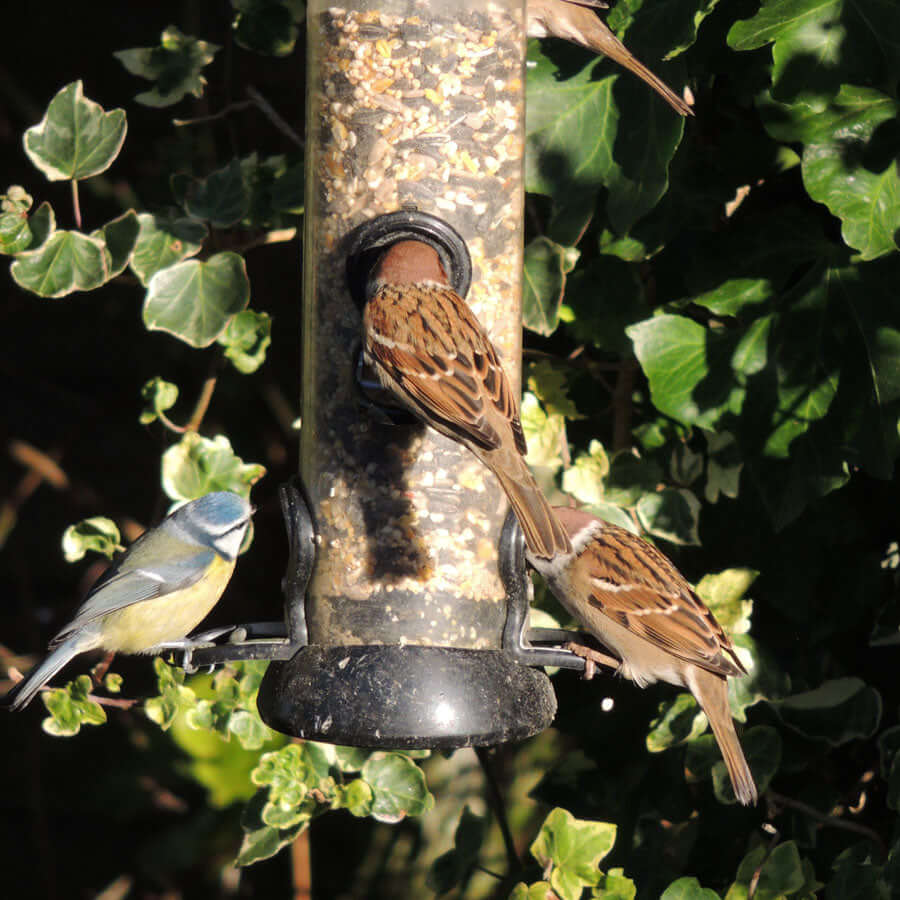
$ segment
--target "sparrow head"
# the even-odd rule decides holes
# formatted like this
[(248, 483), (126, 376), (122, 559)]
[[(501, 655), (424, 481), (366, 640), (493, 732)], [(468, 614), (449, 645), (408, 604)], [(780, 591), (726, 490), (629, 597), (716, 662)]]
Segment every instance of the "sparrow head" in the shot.
[(406, 239), (398, 241), (386, 249), (373, 269), (372, 280), (376, 285), (389, 284), (393, 285), (420, 284), (424, 282), (432, 282), (444, 286), (449, 286), (449, 280), (440, 256), (436, 249), (430, 244), (422, 241)]

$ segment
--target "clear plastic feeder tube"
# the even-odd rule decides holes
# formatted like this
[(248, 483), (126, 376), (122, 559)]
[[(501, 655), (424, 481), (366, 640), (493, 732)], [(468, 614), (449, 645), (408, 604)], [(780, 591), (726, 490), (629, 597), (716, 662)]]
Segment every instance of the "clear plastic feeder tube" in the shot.
[(345, 271), (347, 235), (364, 221), (411, 205), (447, 220), (467, 242), (474, 268), (468, 302), (499, 348), (515, 391), (520, 385), (524, 110), (524, 0), (389, 0), (332, 4), (311, 0), (308, 4), (309, 45), (301, 473), (313, 507), (320, 541), (306, 605), (310, 642), (322, 644), (413, 644), (478, 649), (497, 648), (507, 610), (497, 568), (497, 544), (508, 504), (493, 475), (467, 450), (428, 428), (387, 426), (360, 403), (353, 362), (360, 342), (360, 312), (349, 295)]

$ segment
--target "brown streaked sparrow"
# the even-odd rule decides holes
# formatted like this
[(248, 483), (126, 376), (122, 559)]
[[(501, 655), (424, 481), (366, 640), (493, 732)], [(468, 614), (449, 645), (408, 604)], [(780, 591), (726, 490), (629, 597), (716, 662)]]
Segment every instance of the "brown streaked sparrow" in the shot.
[(670, 106), (683, 116), (694, 115), (691, 107), (633, 55), (596, 14), (595, 9), (605, 7), (605, 3), (588, 0), (527, 0), (527, 32), (529, 37), (540, 38), (555, 37), (564, 39), (610, 58), (642, 79), (668, 102)]
[(707, 717), (726, 764), (737, 799), (746, 806), (757, 803), (757, 789), (737, 736), (728, 703), (727, 677), (747, 674), (728, 637), (699, 597), (669, 559), (646, 540), (578, 509), (554, 507), (555, 514), (569, 534), (573, 552), (548, 560), (526, 552), (529, 563), (544, 577), (555, 596), (617, 659), (613, 659), (576, 646), (574, 652), (610, 665), (642, 687), (660, 680), (689, 689)]
[(363, 348), (365, 362), (374, 370), (380, 383), (427, 424), (468, 448), (496, 475), (515, 512), (524, 533), (527, 546), (537, 559), (549, 559), (572, 552), (569, 540), (525, 463), (526, 443), (519, 416), (519, 407), (494, 345), (466, 302), (452, 289), (438, 253), (430, 244), (417, 240), (400, 240), (387, 248), (373, 268), (367, 287), (367, 300), (363, 313)]

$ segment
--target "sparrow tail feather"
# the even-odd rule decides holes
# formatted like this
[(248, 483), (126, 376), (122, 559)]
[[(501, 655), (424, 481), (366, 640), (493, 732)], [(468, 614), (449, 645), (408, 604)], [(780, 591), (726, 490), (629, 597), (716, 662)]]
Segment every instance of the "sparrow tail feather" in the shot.
[(571, 554), (572, 548), (567, 533), (543, 495), (533, 476), (520, 456), (515, 458), (520, 462), (513, 472), (509, 470), (513, 467), (493, 467), (488, 456), (485, 461), (497, 477), (515, 513), (524, 534), (527, 547), (532, 554), (549, 559), (561, 554)]
[(745, 806), (756, 805), (758, 798), (758, 792), (749, 766), (736, 733), (728, 701), (726, 678), (699, 668), (694, 668), (689, 675), (689, 686), (707, 717), (729, 773), (733, 788), (738, 801)]

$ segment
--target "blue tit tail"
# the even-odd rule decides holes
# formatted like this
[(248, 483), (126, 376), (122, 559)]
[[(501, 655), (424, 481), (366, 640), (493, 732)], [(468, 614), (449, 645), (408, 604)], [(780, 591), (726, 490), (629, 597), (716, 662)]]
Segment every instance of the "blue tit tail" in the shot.
[(6, 707), (14, 711), (19, 710), (27, 706), (44, 685), (56, 675), (69, 661), (82, 652), (92, 648), (95, 644), (85, 641), (84, 632), (77, 632), (59, 645), (34, 669), (6, 695), (2, 702)]

